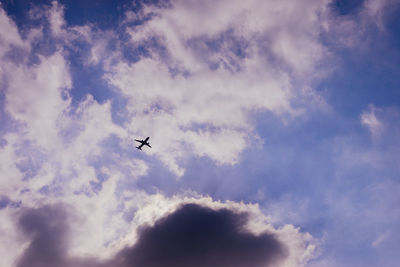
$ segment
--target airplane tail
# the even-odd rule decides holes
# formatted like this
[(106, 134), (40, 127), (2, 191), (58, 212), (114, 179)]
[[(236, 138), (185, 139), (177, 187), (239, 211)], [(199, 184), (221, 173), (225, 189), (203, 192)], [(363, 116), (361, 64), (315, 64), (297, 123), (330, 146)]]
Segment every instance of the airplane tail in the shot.
[(140, 146), (139, 146), (135, 148), (138, 148), (136, 149), (142, 150)]

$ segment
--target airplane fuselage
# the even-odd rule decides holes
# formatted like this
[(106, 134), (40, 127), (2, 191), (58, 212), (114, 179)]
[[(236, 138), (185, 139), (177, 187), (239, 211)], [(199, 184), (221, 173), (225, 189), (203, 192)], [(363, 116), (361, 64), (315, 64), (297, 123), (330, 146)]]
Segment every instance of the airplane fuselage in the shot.
[(135, 141), (140, 143), (141, 144), (137, 147), (136, 148), (140, 150), (142, 150), (142, 147), (145, 145), (151, 148), (151, 147), (148, 141), (149, 139), (149, 138), (148, 136), (145, 140), (141, 140), (135, 139)]

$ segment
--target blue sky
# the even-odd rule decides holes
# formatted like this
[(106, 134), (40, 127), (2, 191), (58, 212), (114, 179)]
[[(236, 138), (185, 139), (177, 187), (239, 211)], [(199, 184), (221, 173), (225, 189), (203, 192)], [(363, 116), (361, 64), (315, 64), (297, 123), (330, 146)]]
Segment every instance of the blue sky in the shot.
[[(393, 0), (331, 1), (327, 0), (303, 1), (182, 1), (39, 1), (5, 0), (0, 5), (0, 232), (4, 239), (0, 246), (0, 266), (48, 266), (112, 266), (122, 257), (128, 267), (142, 264), (206, 266), (230, 264), (233, 258), (241, 266), (397, 266), (399, 261), (400, 142), (400, 4)], [(215, 220), (225, 227), (230, 238), (249, 243), (249, 248), (235, 250), (224, 244), (219, 252), (212, 244), (219, 238), (209, 234), (201, 241), (197, 241), (198, 231), (215, 231), (205, 226)], [(151, 255), (153, 238), (183, 252), (178, 259), (161, 260), (162, 256), (147, 263), (136, 254), (142, 249)], [(184, 227), (193, 238), (186, 241), (202, 245), (207, 253), (218, 255), (219, 262), (201, 263), (194, 255), (199, 251), (185, 251), (176, 227)], [(150, 136), (151, 149), (136, 150), (134, 140)], [(45, 251), (55, 243), (63, 245), (50, 252)], [(238, 226), (246, 229), (248, 236), (241, 236)], [(165, 228), (177, 234), (159, 235)], [(248, 252), (256, 261), (247, 262)], [(204, 220), (204, 225), (192, 219)]]

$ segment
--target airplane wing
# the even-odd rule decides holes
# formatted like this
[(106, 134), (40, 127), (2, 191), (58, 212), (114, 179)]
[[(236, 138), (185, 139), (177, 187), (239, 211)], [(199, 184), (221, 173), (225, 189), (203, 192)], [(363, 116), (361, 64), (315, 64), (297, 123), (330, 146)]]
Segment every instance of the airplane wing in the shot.
[(144, 144), (142, 143), (137, 147), (136, 148), (140, 150), (142, 149), (140, 148), (142, 148)]
[(135, 140), (135, 141), (140, 143), (140, 145), (136, 147), (137, 149), (141, 150), (141, 148), (145, 145), (151, 148), (150, 144), (146, 141), (148, 141), (150, 137), (148, 137), (144, 140), (133, 139)]

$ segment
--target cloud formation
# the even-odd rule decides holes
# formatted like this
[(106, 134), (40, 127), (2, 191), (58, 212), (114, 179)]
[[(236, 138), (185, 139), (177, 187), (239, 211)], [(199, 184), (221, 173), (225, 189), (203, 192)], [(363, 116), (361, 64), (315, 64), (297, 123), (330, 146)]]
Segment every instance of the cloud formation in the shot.
[[(134, 180), (147, 174), (150, 164), (142, 159), (153, 155), (178, 177), (184, 174), (183, 160), (193, 157), (207, 157), (217, 164), (237, 164), (241, 153), (250, 143), (259, 141), (254, 130), (253, 113), (268, 111), (278, 116), (297, 116), (299, 111), (292, 107), (291, 100), (298, 96), (292, 79), (310, 72), (323, 57), (324, 49), (317, 39), (319, 28), (313, 26), (318, 18), (314, 16), (324, 5), (315, 1), (308, 5), (290, 4), (293, 8), (286, 10), (284, 5), (279, 5), (273, 10), (259, 1), (230, 3), (223, 0), (216, 5), (206, 0), (203, 10), (194, 2), (176, 1), (170, 6), (147, 6), (137, 14), (136, 19), (145, 20), (134, 27), (127, 13), (119, 28), (123, 33), (115, 31), (104, 32), (92, 25), (70, 26), (64, 17), (65, 8), (54, 0), (50, 5), (34, 6), (27, 17), (32, 24), (20, 31), (14, 21), (0, 7), (0, 29), (1, 83), (0, 94), (2, 122), (6, 116), (12, 126), (0, 131), (0, 170), (4, 179), (0, 180), (0, 194), (7, 200), (0, 212), (1, 222), (0, 231), (14, 248), (11, 254), (3, 244), (0, 253), (2, 264), (9, 265), (15, 262), (15, 256), (23, 247), (17, 238), (11, 218), (14, 211), (25, 208), (18, 226), (30, 240), (18, 263), (20, 267), (30, 264), (45, 265), (74, 266), (106, 263), (106, 259), (137, 241), (136, 228), (146, 223), (152, 224), (167, 212), (173, 212), (183, 201), (179, 194), (169, 199), (159, 194), (149, 194), (134, 188)], [(279, 255), (287, 255), (277, 244), (287, 244), (288, 257), (284, 257), (286, 266), (303, 264), (314, 256), (315, 244), (311, 236), (290, 225), (278, 230), (264, 221), (262, 224), (272, 235), (252, 234), (237, 233), (233, 223), (230, 234), (237, 234), (235, 238), (266, 248), (269, 243)], [(76, 61), (87, 69), (96, 67), (100, 69), (97, 77), (104, 80), (109, 87), (104, 89), (114, 98), (97, 101), (96, 87), (82, 93), (73, 70)], [(144, 155), (136, 153), (130, 139), (149, 135), (155, 146)], [(218, 211), (205, 209), (206, 216), (213, 218), (223, 217), (227, 221), (239, 219), (233, 212), (224, 217)], [(306, 8), (311, 15), (301, 25), (294, 22), (304, 16), (296, 8)], [(73, 205), (76, 217), (73, 221), (63, 209)], [(136, 61), (123, 54), (139, 47)], [(233, 252), (237, 247), (218, 252), (222, 256)], [(272, 256), (264, 258), (255, 256), (257, 262), (273, 260)], [(292, 40), (290, 27), (296, 27), (296, 37)], [(136, 246), (132, 246), (125, 255), (135, 254)], [(299, 42), (299, 54), (292, 45), (294, 41)], [(160, 210), (160, 206), (172, 206), (172, 210)], [(52, 255), (47, 255), (41, 247), (49, 250)], [(207, 200), (208, 205), (216, 205), (212, 200)], [(119, 107), (117, 100), (127, 104)], [(274, 236), (286, 241), (275, 241)], [(275, 14), (285, 12), (281, 18)], [(271, 17), (263, 16), (266, 11)], [(62, 205), (52, 206), (59, 201)]]
[(24, 211), (19, 220), (19, 227), (26, 236), (31, 238), (30, 242), (24, 253), (18, 262), (17, 267), (26, 267), (30, 266), (34, 267), (61, 266), (65, 266), (66, 257), (65, 253), (67, 244), (66, 241), (66, 236), (68, 233), (68, 224), (66, 212), (62, 206), (45, 206), (37, 209), (31, 209)]
[(174, 211), (163, 216), (151, 224), (145, 224), (138, 228), (138, 237), (135, 243), (116, 252), (112, 258), (104, 260), (95, 256), (71, 256), (69, 250), (72, 238), (70, 228), (71, 220), (75, 218), (68, 207), (60, 204), (43, 206), (39, 208), (25, 209), (19, 214), (18, 227), (27, 239), (28, 244), (17, 262), (17, 267), (48, 267), (52, 266), (65, 267), (69, 266), (84, 267), (109, 267), (113, 266), (130, 267), (147, 266), (151, 267), (172, 266), (176, 267), (185, 266), (241, 267), (294, 266), (289, 261), (292, 244), (284, 240), (284, 235), (274, 230), (264, 230), (260, 232), (255, 232), (254, 223), (249, 213), (245, 212), (239, 212), (231, 207), (219, 208), (193, 203), (187, 203), (178, 206)]
[[(271, 263), (281, 266), (303, 266), (318, 253), (317, 244), (312, 236), (289, 224), (276, 229), (268, 222), (262, 221), (262, 230), (242, 229), (247, 222), (253, 225), (262, 214), (258, 209), (256, 217), (242, 215), (251, 205), (243, 204), (240, 212), (228, 204), (217, 205), (215, 200), (209, 199), (197, 207), (177, 192), (167, 199), (154, 185), (144, 182), (145, 192), (135, 188), (135, 181), (145, 175), (161, 161), (175, 176), (184, 176), (185, 161), (201, 157), (211, 159), (213, 164), (233, 165), (241, 161), (242, 151), (260, 141), (255, 130), (257, 114), (267, 112), (278, 119), (295, 118), (310, 109), (325, 107), (326, 101), (312, 88), (312, 82), (325, 74), (324, 64), (330, 53), (320, 36), (327, 33), (338, 43), (355, 44), (354, 33), (367, 26), (357, 27), (361, 18), (339, 18), (332, 23), (328, 6), (331, 1), (257, 1), (185, 1), (177, 0), (165, 5), (148, 5), (136, 13), (128, 10), (115, 29), (105, 32), (93, 25), (70, 26), (64, 17), (66, 9), (54, 0), (50, 5), (34, 9), (40, 19), (21, 33), (13, 20), (0, 7), (0, 54), (1, 58), (0, 119), (8, 118), (12, 126), (0, 132), (0, 172), (5, 179), (0, 179), (0, 233), (13, 241), (13, 252), (8, 254), (6, 245), (2, 244), (0, 264), (8, 266), (15, 260), (14, 255), (23, 247), (14, 236), (10, 213), (22, 207), (32, 207), (20, 218), (19, 227), (31, 239), (19, 261), (20, 267), (30, 263), (65, 266), (106, 266), (117, 260), (112, 258), (115, 254), (127, 263), (143, 264), (151, 254), (163, 253), (154, 241), (175, 239), (181, 232), (168, 231), (187, 217), (187, 231), (194, 234), (193, 238), (204, 238), (193, 247), (185, 246), (185, 239), (171, 247), (171, 254), (183, 248), (187, 253), (186, 264), (198, 261), (197, 249), (215, 248), (215, 258), (220, 266), (229, 265), (231, 259), (245, 266), (262, 266)], [(361, 122), (368, 127), (373, 135), (385, 136), (388, 124), (381, 110), (373, 107), (361, 113)], [(351, 147), (347, 150), (341, 148), (344, 170), (353, 168), (356, 160), (369, 163), (383, 161), (381, 154), (373, 155)], [(91, 77), (76, 78), (73, 73), (81, 71), (74, 65), (77, 61), (86, 69), (97, 69), (96, 77), (105, 83), (82, 91), (79, 83)], [(372, 0), (364, 2), (361, 17), (370, 23), (371, 17), (380, 18), (386, 6)], [(153, 148), (137, 155), (130, 139), (151, 136)], [(205, 217), (209, 220), (227, 224), (226, 232), (196, 224), (195, 217)], [(233, 243), (218, 250), (208, 236), (195, 236), (197, 228), (210, 233), (216, 232), (214, 240), (224, 245), (228, 235)], [(70, 220), (61, 206), (51, 206), (58, 201), (74, 207), (78, 219)], [(251, 251), (239, 246), (242, 241), (253, 247)], [(169, 265), (184, 264), (174, 257)], [(47, 255), (40, 247), (47, 247), (53, 256)], [(218, 265), (209, 257), (207, 266)], [(261, 255), (260, 250), (273, 252)], [(298, 210), (299, 217), (307, 217)], [(159, 250), (148, 250), (147, 245)]]
[(133, 247), (125, 249), (116, 256), (115, 266), (147, 266), (151, 267), (172, 266), (180, 267), (187, 266), (239, 267), (244, 266), (254, 267), (261, 266), (278, 266), (281, 259), (287, 257), (287, 249), (273, 234), (264, 233), (257, 236), (244, 229), (247, 219), (244, 214), (236, 214), (227, 209), (215, 210), (193, 204), (186, 204), (168, 216), (157, 221), (153, 226), (140, 229), (139, 239)]
[(217, 164), (235, 164), (239, 162), (241, 153), (256, 136), (252, 119), (253, 113), (269, 111), (278, 116), (286, 115), (293, 116), (299, 115), (303, 110), (294, 107), (292, 102), (308, 96), (308, 105), (321, 104), (318, 95), (306, 84), (320, 73), (317, 68), (328, 54), (319, 37), (328, 1), (235, 1), (206, 1), (199, 3), (192, 1), (171, 1), (170, 6), (147, 6), (138, 18), (127, 13), (124, 28), (130, 39), (122, 46), (129, 51), (146, 51), (132, 62), (122, 55), (116, 55), (117, 63), (106, 70), (105, 77), (109, 83), (125, 96), (128, 102), (126, 110), (127, 121), (124, 126), (130, 131), (142, 135), (151, 135), (157, 147), (148, 153), (158, 156), (169, 169), (180, 176), (185, 172), (179, 161), (189, 155), (211, 158)]

